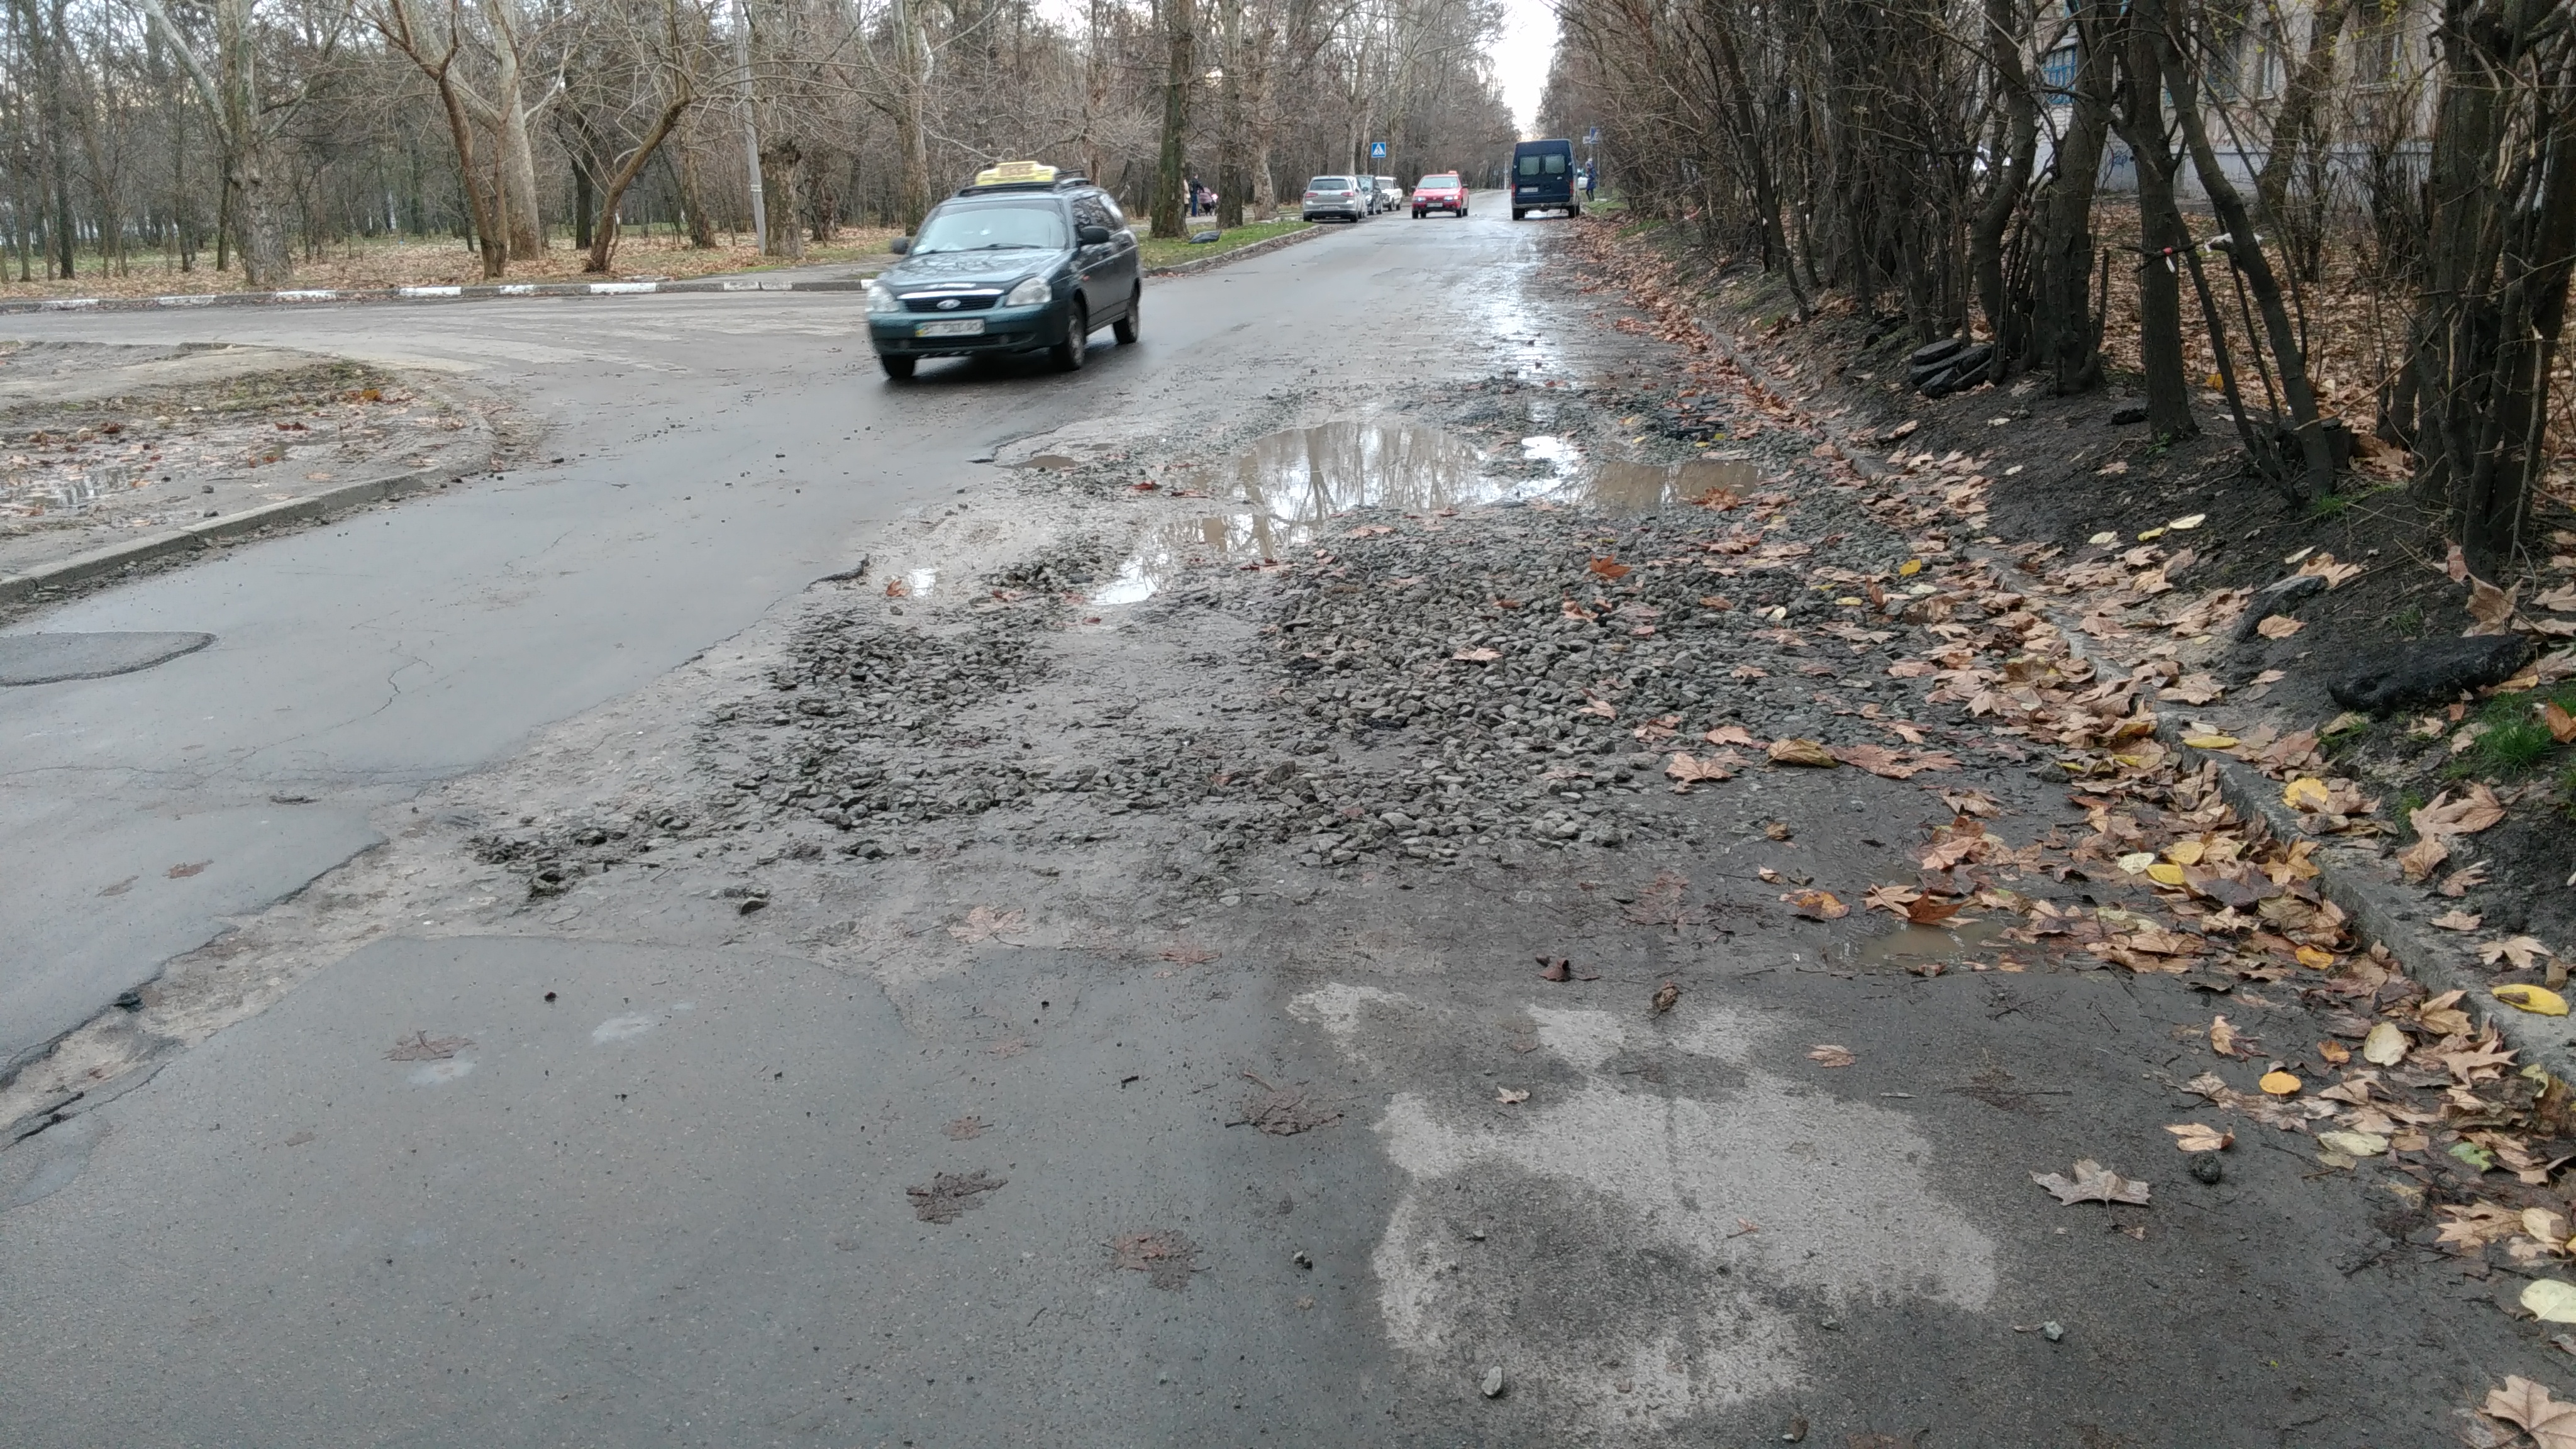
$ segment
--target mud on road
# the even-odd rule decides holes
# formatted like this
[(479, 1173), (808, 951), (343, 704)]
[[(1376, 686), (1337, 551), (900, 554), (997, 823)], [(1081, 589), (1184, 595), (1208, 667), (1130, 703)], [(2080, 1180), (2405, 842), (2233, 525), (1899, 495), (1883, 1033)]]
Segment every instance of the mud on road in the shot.
[[(2546, 1369), (2548, 1348), (2497, 1311), (2520, 1284), (2459, 1275), (2391, 1175), (2320, 1172), (2306, 1139), (2257, 1129), (2200, 1180), (2163, 1129), (2198, 1115), (2210, 1003), (2284, 1055), (2330, 1030), (2293, 980), (2134, 973), (2087, 949), (2153, 892), (2062, 853), (2089, 829), (2054, 750), (1988, 729), (1920, 660), (1947, 650), (2023, 658), (2035, 621), (1964, 515), (1889, 517), (1808, 438), (1695, 408), (1640, 411), (1633, 376), (1568, 386), (1504, 376), (1361, 407), (1296, 393), (1145, 436), (1111, 418), (1002, 449), (990, 483), (910, 519), (771, 618), (634, 696), (546, 732), (521, 758), (396, 807), (387, 844), (208, 948), (20, 1078), (0, 1116), (61, 1123), (9, 1153), (24, 1304), (11, 1397), (78, 1424), (75, 1362), (133, 1375), (150, 1425), (194, 1393), (151, 1357), (135, 1264), (96, 1216), (278, 1059), (377, 1074), (421, 1125), (344, 1126), (317, 1067), (227, 1124), (267, 1166), (190, 1156), (197, 1197), (251, 1184), (266, 1207), (258, 1267), (296, 1272), (276, 1244), (343, 1234), (387, 1251), (323, 1255), (282, 1298), (226, 1281), (199, 1294), (215, 1370), (320, 1339), (327, 1301), (476, 1385), (407, 1380), (325, 1412), (348, 1442), (412, 1425), (671, 1423), (732, 1443), (1061, 1443), (2395, 1445), (2445, 1439), (2473, 1379)], [(101, 1146), (71, 1094), (143, 1075), (171, 1105)], [(2150, 1202), (2061, 1205), (2030, 1179), (2094, 1158), (2153, 1187)], [(518, 1271), (597, 1284), (574, 1326), (549, 1325)], [(356, 1217), (321, 1185), (372, 1174), (419, 1186)], [(1944, 834), (1976, 843), (1981, 865), (1931, 881), (1917, 857)], [(1871, 910), (1864, 890), (1907, 881), (1954, 914)], [(522, 1194), (544, 1230), (465, 1203)], [(590, 1406), (532, 1408), (543, 1380)], [(168, 1226), (211, 1253), (219, 1228)]]

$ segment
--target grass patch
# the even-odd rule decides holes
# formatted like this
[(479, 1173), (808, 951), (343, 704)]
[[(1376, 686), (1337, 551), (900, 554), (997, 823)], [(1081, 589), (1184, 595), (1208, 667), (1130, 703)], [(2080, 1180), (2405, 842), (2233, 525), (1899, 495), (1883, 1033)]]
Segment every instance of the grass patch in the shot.
[(2576, 707), (2576, 686), (2564, 685), (2552, 693), (2500, 696), (2490, 701), (2477, 717), (2487, 727), (2467, 755), (2477, 766), (2501, 775), (2519, 775), (2529, 771), (2559, 752), (2558, 742), (2537, 711), (2543, 702), (2555, 702), (2562, 708)]
[(2414, 640), (2423, 634), (2425, 626), (2425, 615), (2421, 605), (2410, 605), (2394, 616), (2393, 624), (2400, 637)]
[[(1145, 239), (1140, 242), (1140, 263), (1149, 270), (1223, 254), (1279, 236), (1310, 229), (1315, 224), (1293, 217), (1258, 223), (1249, 223), (1223, 232), (1218, 242), (1192, 245), (1186, 238)], [(1192, 223), (1192, 232), (1211, 229), (1212, 224)]]

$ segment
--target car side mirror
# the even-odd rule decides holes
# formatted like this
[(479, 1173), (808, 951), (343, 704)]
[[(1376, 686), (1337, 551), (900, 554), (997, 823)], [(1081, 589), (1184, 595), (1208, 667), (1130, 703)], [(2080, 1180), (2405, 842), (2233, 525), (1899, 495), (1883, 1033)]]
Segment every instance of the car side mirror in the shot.
[(1105, 244), (1112, 240), (1113, 234), (1108, 227), (1095, 224), (1081, 226), (1077, 230), (1077, 238), (1080, 243), (1087, 246)]
[(908, 254), (912, 244), (912, 239), (908, 236), (898, 236), (887, 245), (890, 253), (900, 256)]

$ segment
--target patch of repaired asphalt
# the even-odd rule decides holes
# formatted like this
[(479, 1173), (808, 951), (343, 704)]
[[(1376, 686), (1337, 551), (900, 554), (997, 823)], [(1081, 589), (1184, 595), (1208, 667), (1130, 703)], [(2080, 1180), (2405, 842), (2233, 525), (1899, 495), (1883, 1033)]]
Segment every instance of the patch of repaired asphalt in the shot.
[(143, 670), (206, 647), (214, 641), (212, 633), (136, 631), (132, 632), (43, 632), (0, 636), (0, 687), (34, 685), (103, 678)]
[[(1375, 1129), (1410, 1182), (1372, 1259), (1389, 1339), (1416, 1358), (1440, 1365), (1464, 1347), (1504, 1365), (1514, 1383), (1545, 1388), (1603, 1430), (1664, 1427), (1803, 1386), (1813, 1314), (1791, 1312), (1792, 1300), (1847, 1313), (1910, 1297), (1973, 1312), (1987, 1308), (1998, 1279), (1995, 1242), (1935, 1189), (1926, 1164), (1936, 1150), (1905, 1114), (1822, 1099), (1759, 1067), (1756, 1048), (1792, 1030), (1787, 1019), (1720, 1007), (1692, 1015), (1679, 1030), (1603, 1010), (1527, 1005), (1543, 1049), (1566, 1068), (1506, 1111), (1458, 1102), (1453, 1089), (1403, 1070), (1420, 1035), (1457, 1036), (1461, 1027), (1410, 996), (1324, 988), (1295, 998), (1291, 1011), (1319, 1020), (1391, 1096)], [(1638, 1044), (1720, 1062), (1743, 1073), (1740, 1087), (1705, 1098), (1640, 1090), (1603, 1069)], [(1461, 1253), (1452, 1220), (1461, 1189), (1480, 1203), (1510, 1200), (1514, 1215), (1483, 1226), (1475, 1253)], [(1566, 1292), (1568, 1253), (1587, 1258), (1580, 1292)], [(1550, 1297), (1552, 1311), (1530, 1312), (1531, 1296)], [(1548, 1063), (1531, 1059), (1532, 1082)]]

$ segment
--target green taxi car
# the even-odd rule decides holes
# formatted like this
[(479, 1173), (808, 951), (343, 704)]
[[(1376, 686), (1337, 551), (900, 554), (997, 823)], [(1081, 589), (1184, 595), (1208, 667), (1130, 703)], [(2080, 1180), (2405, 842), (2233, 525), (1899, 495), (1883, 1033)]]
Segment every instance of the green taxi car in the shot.
[(1122, 345), (1137, 341), (1141, 314), (1141, 273), (1136, 240), (1114, 198), (1085, 179), (1031, 161), (991, 167), (928, 214), (915, 236), (896, 240), (897, 263), (868, 283), (866, 294), (872, 344), (888, 377), (910, 378), (920, 358), (1047, 351), (1057, 368), (1070, 372), (1084, 366), (1091, 332), (1108, 325)]

